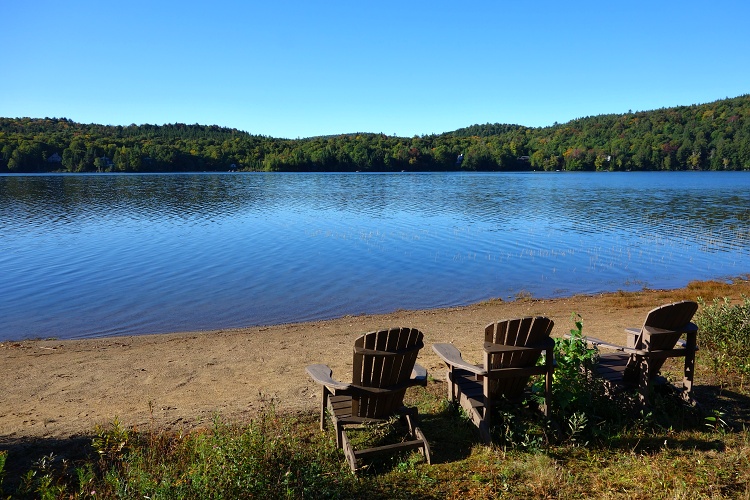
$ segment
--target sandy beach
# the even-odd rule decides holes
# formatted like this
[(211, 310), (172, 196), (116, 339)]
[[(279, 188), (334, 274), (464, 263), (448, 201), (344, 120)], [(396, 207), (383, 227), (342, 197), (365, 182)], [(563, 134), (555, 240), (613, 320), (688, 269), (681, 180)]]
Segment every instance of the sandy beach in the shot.
[[(116, 417), (127, 426), (155, 425), (167, 428), (191, 428), (209, 422), (218, 414), (227, 419), (238, 421), (250, 419), (271, 398), (281, 413), (315, 412), (321, 391), (304, 373), (305, 365), (322, 362), (331, 366), (335, 379), (350, 381), (352, 341), (361, 333), (391, 326), (417, 327), (425, 333), (426, 345), (418, 359), (435, 379), (443, 379), (443, 365), (429, 347), (432, 342), (453, 342), (469, 361), (480, 362), (480, 340), (485, 325), (493, 320), (542, 314), (555, 320), (553, 336), (560, 337), (572, 328), (571, 312), (583, 316), (585, 334), (621, 343), (625, 326), (640, 326), (649, 309), (676, 300), (729, 296), (735, 298), (750, 292), (747, 280), (736, 280), (733, 284), (713, 282), (693, 283), (682, 289), (603, 294), (547, 300), (524, 298), (513, 301), (490, 301), (464, 307), (348, 317), (327, 321), (225, 330), (64, 341), (51, 340), (0, 342), (0, 355), (3, 361), (0, 382), (0, 443), (31, 438), (64, 438), (90, 433), (95, 425), (109, 423)], [(695, 381), (700, 384), (700, 372)]]

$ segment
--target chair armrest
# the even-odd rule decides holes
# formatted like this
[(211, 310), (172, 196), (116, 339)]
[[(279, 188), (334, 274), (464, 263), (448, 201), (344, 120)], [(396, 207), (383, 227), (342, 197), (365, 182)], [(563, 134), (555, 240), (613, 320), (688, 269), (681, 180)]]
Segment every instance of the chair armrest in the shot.
[(313, 380), (313, 381), (330, 389), (339, 390), (346, 390), (350, 388), (351, 384), (339, 382), (332, 378), (332, 370), (327, 365), (321, 364), (314, 364), (306, 367), (306, 372)]
[(460, 352), (453, 344), (439, 343), (432, 346), (434, 352), (448, 365), (453, 368), (463, 369), (478, 375), (485, 375), (488, 373), (485, 369), (469, 363), (463, 360)]
[(427, 380), (427, 369), (418, 364), (415, 364), (411, 374), (411, 380), (412, 380), (421, 384), (426, 384)]
[(648, 351), (637, 349), (610, 343), (600, 339), (593, 337), (588, 336), (583, 338), (588, 342), (598, 347), (602, 347), (614, 350), (623, 352), (629, 354), (634, 354), (643, 356), (647, 356), (649, 354)]
[(669, 333), (674, 332), (687, 333), (698, 332), (698, 327), (692, 322), (687, 324), (684, 328), (675, 330), (664, 329), (650, 326), (645, 326), (641, 328), (637, 328), (631, 327), (624, 330), (630, 335), (636, 336), (640, 334), (641, 330), (643, 330), (651, 334)]

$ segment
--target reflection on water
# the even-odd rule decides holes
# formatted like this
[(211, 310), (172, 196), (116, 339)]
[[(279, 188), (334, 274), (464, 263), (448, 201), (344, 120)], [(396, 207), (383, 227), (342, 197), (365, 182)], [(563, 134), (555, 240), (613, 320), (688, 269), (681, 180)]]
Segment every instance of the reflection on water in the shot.
[(750, 173), (681, 173), (345, 174), (261, 174), (76, 175), (0, 176), (0, 339), (46, 337), (64, 338), (208, 329), (307, 320), (353, 314), (465, 304), (493, 297), (510, 298), (521, 292), (548, 297), (584, 292), (682, 286), (691, 280), (741, 275), (749, 271)]

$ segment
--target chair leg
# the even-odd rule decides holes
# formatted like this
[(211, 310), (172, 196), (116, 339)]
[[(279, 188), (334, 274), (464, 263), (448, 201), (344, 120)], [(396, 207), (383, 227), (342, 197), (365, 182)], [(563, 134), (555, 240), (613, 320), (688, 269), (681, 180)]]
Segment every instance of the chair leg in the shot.
[(357, 469), (357, 459), (353, 448), (345, 432), (343, 432), (343, 428), (340, 428), (337, 432), (337, 441), (339, 438), (339, 432), (340, 430), (341, 443), (340, 447), (343, 451), (353, 473), (356, 473)]
[(431, 455), (429, 445), (426, 438), (423, 433), (419, 427), (414, 427), (414, 434), (416, 438), (422, 441), (423, 447), (419, 449), (420, 453), (424, 456), (427, 464), (431, 464)]
[(548, 351), (546, 354), (545, 363), (546, 367), (545, 380), (545, 406), (543, 412), (545, 416), (549, 416), (550, 410), (550, 405), (552, 393), (553, 371), (554, 370), (553, 357), (552, 353)]
[[(691, 404), (696, 404), (696, 402), (693, 398), (693, 382), (695, 366), (695, 349), (690, 347), (690, 332), (688, 335), (688, 351), (686, 354), (684, 362), (684, 372), (682, 394), (682, 398), (687, 402)], [(693, 338), (693, 346), (695, 345), (695, 341)], [(693, 337), (696, 335), (693, 332)]]
[(696, 404), (697, 402), (693, 397), (693, 378), (695, 375), (695, 352), (697, 341), (697, 332), (692, 331), (687, 333), (687, 340), (685, 348), (688, 350), (685, 354), (685, 374), (682, 380), (682, 398), (690, 404)]
[(452, 402), (456, 402), (456, 385), (454, 381), (454, 372), (452, 366), (446, 373), (447, 388), (448, 394), (448, 400)]
[(431, 459), (429, 445), (426, 438), (421, 430), (418, 426), (418, 411), (416, 408), (402, 407), (399, 411), (401, 417), (405, 422), (408, 429), (410, 439), (411, 437), (416, 438), (422, 442), (422, 447), (418, 450), (424, 456), (427, 463), (431, 465)]
[(407, 428), (410, 435), (414, 434), (415, 425), (416, 409), (403, 406), (397, 410), (397, 414), (398, 413), (402, 422)]
[(321, 409), (320, 418), (320, 426), (321, 430), (326, 430), (326, 414), (328, 405), (328, 401), (330, 393), (327, 387), (324, 386), (323, 389)]
[(485, 419), (479, 422), (478, 427), (480, 438), (486, 445), (491, 445), (492, 440), (491, 439), (491, 435), (490, 431), (489, 424)]
[(648, 402), (650, 390), (651, 380), (651, 376), (649, 368), (649, 364), (646, 359), (641, 359), (640, 366), (640, 378), (638, 387), (639, 389), (639, 397), (641, 404), (645, 404)]
[(489, 389), (489, 379), (485, 377), (483, 383), (483, 387), (484, 405), (482, 413), (482, 420), (486, 423), (488, 430), (491, 424), (491, 414), (493, 403), (491, 395)]
[(336, 443), (338, 448), (342, 448), (342, 444), (345, 437), (344, 429), (342, 424), (334, 417), (332, 418), (336, 433)]

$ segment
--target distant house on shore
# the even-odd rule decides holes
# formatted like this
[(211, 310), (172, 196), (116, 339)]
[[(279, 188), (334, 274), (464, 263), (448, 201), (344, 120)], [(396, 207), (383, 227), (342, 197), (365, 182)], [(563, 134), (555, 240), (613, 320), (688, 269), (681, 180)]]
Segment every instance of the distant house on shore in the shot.
[(111, 171), (114, 167), (114, 162), (105, 155), (101, 157), (97, 157), (94, 162), (98, 172), (106, 171), (107, 170)]
[(49, 163), (60, 164), (61, 164), (62, 160), (62, 158), (56, 151), (45, 160)]

